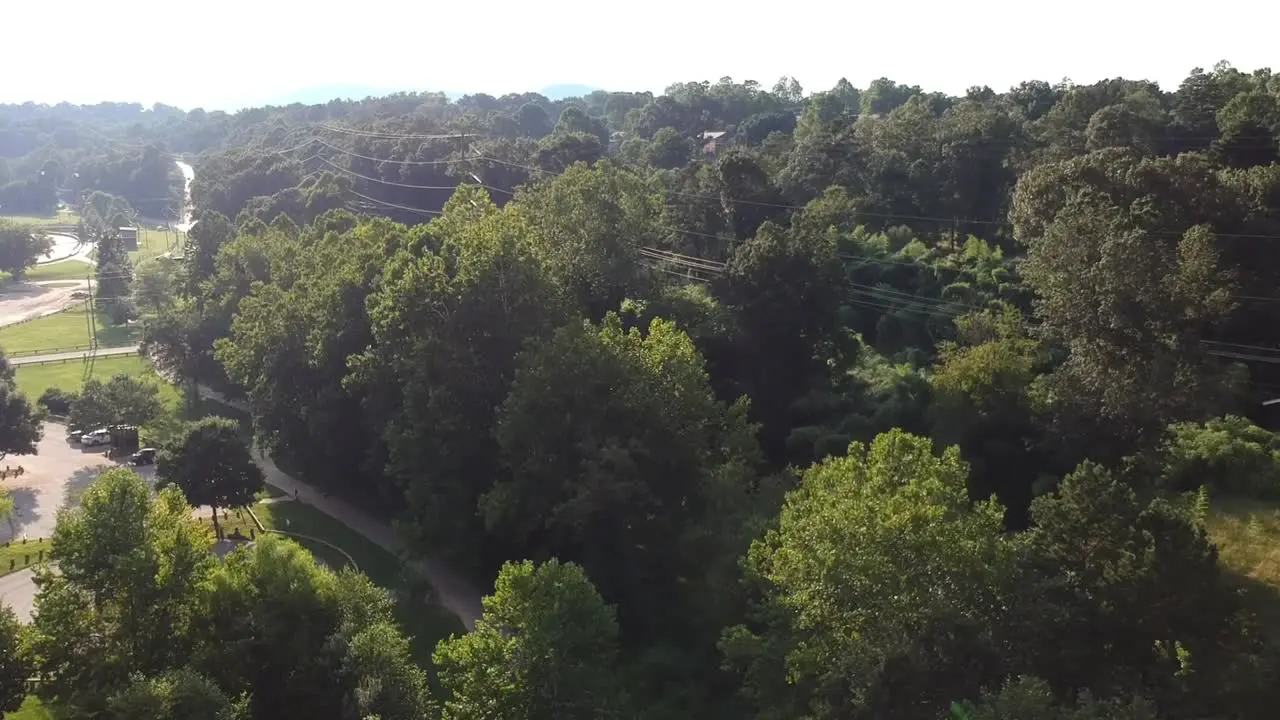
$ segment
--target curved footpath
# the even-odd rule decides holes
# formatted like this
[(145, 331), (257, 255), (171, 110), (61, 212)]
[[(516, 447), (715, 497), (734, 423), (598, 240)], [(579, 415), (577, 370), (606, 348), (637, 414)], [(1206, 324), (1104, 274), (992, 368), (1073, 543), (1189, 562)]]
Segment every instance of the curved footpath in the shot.
[[(262, 469), (267, 482), (308, 504), (345, 525), (391, 553), (399, 555), (403, 545), (390, 525), (337, 498), (325, 496), (321, 491), (282, 472), (269, 457), (264, 457), (255, 452), (255, 461)], [(438, 560), (409, 563), (411, 567), (429, 582), (435, 591), (437, 602), (458, 617), (469, 631), (473, 629), (482, 612), (481, 592)], [(36, 591), (31, 570), (24, 570), (0, 578), (0, 603), (9, 605), (21, 619), (30, 618)], [(245, 403), (232, 400), (206, 386), (199, 386), (199, 394), (243, 411), (250, 411)], [(136, 352), (136, 348), (122, 348), (129, 351)]]
[[(270, 458), (258, 456), (256, 460), (264, 472), (267, 482), (291, 495), (297, 490), (299, 499), (344, 524), (386, 550), (397, 554), (404, 548), (390, 525), (375, 518), (340, 499), (326, 496), (317, 489), (286, 474), (278, 468)], [(412, 567), (430, 583), (435, 591), (438, 603), (457, 616), (471, 631), (482, 612), (482, 593), (463, 578), (438, 561), (412, 562)], [(229, 399), (211, 388), (202, 385), (198, 388), (199, 394), (245, 412), (250, 412), (247, 404)]]

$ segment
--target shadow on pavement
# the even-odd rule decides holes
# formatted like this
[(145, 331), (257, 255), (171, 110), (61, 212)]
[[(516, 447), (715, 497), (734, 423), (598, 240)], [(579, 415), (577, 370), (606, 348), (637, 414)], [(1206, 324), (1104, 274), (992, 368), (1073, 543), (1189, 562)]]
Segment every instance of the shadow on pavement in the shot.
[(110, 466), (104, 464), (93, 467), (83, 468), (74, 472), (68, 479), (63, 489), (62, 507), (75, 507), (79, 506), (79, 500), (84, 491), (101, 472)]
[(15, 539), (22, 538), (23, 528), (33, 523), (42, 516), (36, 508), (36, 493), (29, 488), (19, 487), (11, 490), (7, 493), (14, 501), (15, 509), (10, 522), (0, 522), (0, 543)]

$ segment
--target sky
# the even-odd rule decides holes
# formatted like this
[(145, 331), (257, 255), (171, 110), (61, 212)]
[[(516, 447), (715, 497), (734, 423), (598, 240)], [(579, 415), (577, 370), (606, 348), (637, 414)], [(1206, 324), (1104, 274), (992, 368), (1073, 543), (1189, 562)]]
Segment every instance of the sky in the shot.
[(1005, 0), (878, 2), (803, 0), (698, 4), (673, 0), (612, 4), (584, 1), (487, 0), (477, 3), (412, 0), (226, 0), (184, 3), (179, 0), (0, 0), (0, 102), (85, 103), (123, 101), (230, 110), (269, 102), (318, 87), (356, 86), (390, 90), (506, 93), (570, 83), (615, 90), (660, 90), (676, 80), (754, 79), (769, 87), (782, 75), (795, 76), (807, 91), (827, 89), (843, 76), (861, 88), (877, 76), (955, 95), (976, 84), (1002, 90), (1028, 79), (1085, 83), (1116, 76), (1151, 79), (1172, 90), (1194, 66), (1209, 67), (1223, 58), (1242, 70), (1280, 66), (1280, 44), (1273, 42), (1280, 4), (1269, 0), (1221, 0), (1208, 5), (1129, 0), (1082, 0), (1052, 3)]

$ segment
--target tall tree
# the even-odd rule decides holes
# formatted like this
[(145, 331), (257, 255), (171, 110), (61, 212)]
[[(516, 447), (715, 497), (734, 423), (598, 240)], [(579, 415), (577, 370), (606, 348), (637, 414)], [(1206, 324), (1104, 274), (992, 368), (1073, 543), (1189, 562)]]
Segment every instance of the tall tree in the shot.
[(26, 695), (26, 685), (32, 671), (22, 643), (24, 629), (11, 609), (7, 607), (0, 607), (0, 712), (9, 713), (16, 711), (21, 705)]
[(36, 264), (37, 260), (52, 248), (53, 241), (46, 233), (35, 227), (0, 219), (0, 270), (11, 274), (14, 278), (21, 279), (28, 268)]
[(695, 578), (714, 576), (737, 552), (733, 527), (750, 487), (757, 454), (745, 402), (725, 407), (712, 394), (702, 360), (687, 335), (668, 322), (656, 318), (643, 334), (638, 327), (625, 332), (618, 316), (609, 314), (600, 328), (587, 324), (567, 326), (521, 357), (515, 382), (500, 412), (496, 435), (510, 478), (496, 481), (480, 502), (488, 530), (536, 558), (558, 557), (580, 562), (611, 600), (623, 605), (625, 626), (643, 627), (648, 634), (686, 627), (680, 619), (697, 598), (716, 595)]
[(591, 720), (623, 714), (617, 667), (618, 629), (613, 613), (578, 566), (552, 560), (537, 566), (529, 561), (505, 564), (497, 578), (494, 593), (484, 599), (484, 613), (473, 632), (440, 642), (434, 657), (447, 698), (443, 701), (441, 717), (445, 720)]
[(109, 697), (127, 685), (131, 674), (155, 675), (185, 665), (195, 648), (194, 628), (201, 611), (201, 594), (214, 562), (209, 550), (209, 532), (191, 516), (191, 509), (175, 489), (155, 495), (143, 479), (125, 468), (106, 470), (83, 494), (79, 507), (59, 514), (49, 558), (58, 568), (56, 572), (40, 571), (31, 647), (42, 682), (38, 691), (44, 699), (56, 699), (84, 712), (103, 711)]
[[(799, 487), (788, 494), (777, 526), (753, 544), (745, 563), (748, 578), (761, 592), (752, 630), (743, 625), (729, 629), (721, 643), (729, 661), (745, 673), (743, 690), (765, 717), (856, 717), (859, 711), (875, 717), (912, 717), (903, 711), (913, 706), (939, 714), (958, 693), (974, 693), (993, 678), (984, 675), (980, 653), (956, 652), (955, 643), (971, 634), (981, 637), (999, 616), (1014, 555), (1002, 529), (1002, 508), (992, 500), (971, 504), (966, 489), (967, 468), (954, 447), (937, 457), (929, 440), (895, 430), (877, 437), (870, 447), (852, 444), (846, 457), (829, 459), (806, 470)], [(927, 683), (917, 676), (918, 687), (898, 693), (877, 692), (916, 652), (937, 658)]]
[(0, 460), (11, 454), (36, 454), (37, 445), (43, 434), (43, 429), (41, 423), (42, 415), (29, 399), (17, 389), (13, 368), (0, 350)]
[(163, 404), (159, 398), (159, 386), (151, 380), (123, 374), (113, 376), (105, 383), (93, 377), (87, 381), (72, 407), (68, 421), (72, 426), (88, 431), (115, 425), (144, 426), (160, 417), (164, 410)]
[(125, 247), (124, 242), (116, 228), (112, 226), (97, 236), (97, 261), (96, 277), (97, 285), (94, 303), (105, 312), (108, 318), (117, 325), (123, 324), (132, 314), (132, 294), (133, 268)]
[(255, 494), (264, 487), (264, 475), (252, 458), (249, 448), (239, 436), (239, 425), (233, 420), (217, 417), (208, 417), (190, 424), (173, 445), (163, 448), (157, 460), (157, 474), (161, 481), (178, 487), (192, 506), (208, 506), (212, 507), (215, 532), (220, 538), (221, 530), (218, 521), (218, 509), (243, 507), (252, 503)]

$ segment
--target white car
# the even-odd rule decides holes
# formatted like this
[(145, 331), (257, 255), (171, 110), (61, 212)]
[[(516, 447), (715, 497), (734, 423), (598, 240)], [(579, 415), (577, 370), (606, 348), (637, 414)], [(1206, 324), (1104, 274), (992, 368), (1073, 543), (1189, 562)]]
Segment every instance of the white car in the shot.
[(84, 446), (89, 447), (110, 444), (112, 439), (110, 432), (104, 428), (90, 432), (84, 433), (81, 437), (80, 443)]

